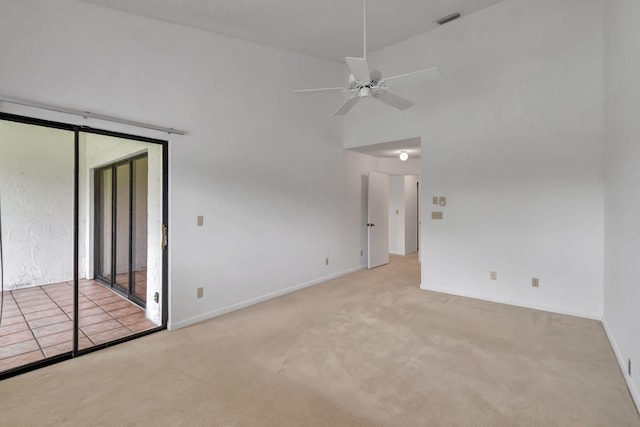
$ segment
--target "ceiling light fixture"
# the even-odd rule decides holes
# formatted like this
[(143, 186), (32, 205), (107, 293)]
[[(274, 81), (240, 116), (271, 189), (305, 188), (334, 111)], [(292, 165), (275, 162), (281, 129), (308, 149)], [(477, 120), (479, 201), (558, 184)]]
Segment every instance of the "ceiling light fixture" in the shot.
[(407, 152), (403, 150), (403, 151), (400, 152), (399, 159), (402, 161), (406, 161), (408, 158), (409, 157)]

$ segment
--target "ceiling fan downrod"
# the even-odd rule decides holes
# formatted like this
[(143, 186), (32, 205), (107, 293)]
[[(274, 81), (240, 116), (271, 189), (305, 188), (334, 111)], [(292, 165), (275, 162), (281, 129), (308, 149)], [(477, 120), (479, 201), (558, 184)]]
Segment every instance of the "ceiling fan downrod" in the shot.
[(363, 0), (364, 5), (363, 10), (363, 42), (363, 59), (367, 60), (366, 59), (367, 55), (367, 0)]

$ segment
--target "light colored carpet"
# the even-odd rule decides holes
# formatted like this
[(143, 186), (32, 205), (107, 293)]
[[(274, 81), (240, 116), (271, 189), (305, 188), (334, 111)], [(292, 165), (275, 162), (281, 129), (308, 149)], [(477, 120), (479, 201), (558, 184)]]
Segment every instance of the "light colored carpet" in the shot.
[(0, 425), (5, 426), (344, 426), (640, 426), (640, 421), (603, 330), (598, 322), (418, 290), (419, 268), (416, 257), (392, 257), (392, 264), (370, 271), (363, 271), (174, 332), (163, 332), (0, 382)]

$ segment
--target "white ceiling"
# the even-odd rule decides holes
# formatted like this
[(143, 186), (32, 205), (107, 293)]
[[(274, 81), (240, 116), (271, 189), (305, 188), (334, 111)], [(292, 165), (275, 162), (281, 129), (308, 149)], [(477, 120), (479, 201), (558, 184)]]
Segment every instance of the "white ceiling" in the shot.
[[(269, 46), (277, 47), (342, 62), (345, 56), (362, 56), (362, 0), (151, 0), (79, 0), (84, 2), (217, 33)], [(368, 51), (374, 51), (437, 27), (436, 20), (457, 11), (466, 16), (501, 0), (368, 0)]]
[(401, 140), (359, 147), (350, 149), (350, 150), (365, 154), (379, 158), (398, 158), (401, 151), (406, 151), (411, 159), (416, 159), (420, 158), (421, 146), (421, 142), (420, 138), (411, 138), (409, 139)]

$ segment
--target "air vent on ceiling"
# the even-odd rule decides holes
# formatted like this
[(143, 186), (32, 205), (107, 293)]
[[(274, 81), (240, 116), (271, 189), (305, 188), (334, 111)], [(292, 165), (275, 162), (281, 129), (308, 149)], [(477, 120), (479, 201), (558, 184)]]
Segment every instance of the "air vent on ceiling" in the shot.
[(461, 13), (460, 12), (456, 12), (442, 18), (438, 20), (437, 19), (437, 23), (440, 25), (443, 25), (457, 19), (461, 17)]

